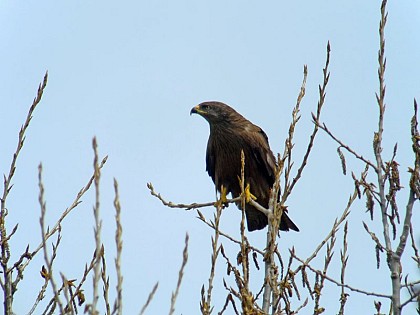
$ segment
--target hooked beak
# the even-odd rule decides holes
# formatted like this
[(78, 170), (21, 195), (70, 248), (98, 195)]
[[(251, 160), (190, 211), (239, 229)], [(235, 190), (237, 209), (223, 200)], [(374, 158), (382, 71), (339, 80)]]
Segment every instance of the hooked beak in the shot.
[(198, 105), (194, 107), (193, 107), (190, 112), (190, 115), (195, 114), (200, 114), (204, 111), (200, 110), (200, 106)]

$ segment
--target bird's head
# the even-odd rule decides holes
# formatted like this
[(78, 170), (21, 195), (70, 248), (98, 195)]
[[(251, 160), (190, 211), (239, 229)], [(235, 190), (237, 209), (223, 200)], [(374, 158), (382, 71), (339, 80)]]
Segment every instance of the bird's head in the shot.
[(208, 121), (210, 125), (221, 123), (227, 123), (231, 122), (232, 118), (236, 117), (239, 114), (229, 106), (221, 102), (215, 101), (208, 101), (199, 104), (191, 109), (190, 114), (198, 114), (204, 118)]

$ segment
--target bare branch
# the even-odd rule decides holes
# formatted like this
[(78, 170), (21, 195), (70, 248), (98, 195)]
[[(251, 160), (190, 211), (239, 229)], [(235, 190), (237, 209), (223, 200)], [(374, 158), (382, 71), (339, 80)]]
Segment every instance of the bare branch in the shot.
[(296, 256), (294, 252), (290, 251), (291, 255), (302, 264), (302, 266), (309, 269), (316, 274), (323, 277), (327, 280), (337, 285), (337, 286), (346, 288), (354, 292), (357, 292), (365, 295), (386, 298), (391, 299), (391, 295), (382, 294), (373, 292), (370, 292), (354, 288), (346, 284), (343, 284), (338, 281), (337, 281), (326, 275), (321, 271), (316, 269), (305, 263), (305, 261)]
[[(109, 276), (107, 275), (106, 260), (103, 248), (102, 250), (101, 261), (102, 268), (101, 269), (101, 277), (103, 285), (103, 290), (102, 297), (103, 297), (106, 310), (106, 314), (109, 315), (111, 314), (110, 308), (109, 297)], [(96, 265), (100, 265), (99, 263)]]
[[(331, 47), (330, 49), (330, 44), (328, 41), (327, 46), (327, 55), (325, 65), (323, 69), (323, 81), (322, 85), (319, 85), (319, 98), (317, 108), (316, 116), (316, 120), (319, 121), (321, 113), (322, 108), (324, 104), (326, 95), (326, 90), (328, 83), (330, 75), (329, 69), (330, 55)], [(309, 141), (308, 146), (301, 165), (298, 170), (297, 173), (287, 191), (282, 197), (282, 204), (284, 204), (288, 196), (292, 191), (295, 185), (298, 181), (302, 175), (302, 173), (308, 161), (309, 156), (311, 152), (318, 129), (318, 125), (315, 123), (314, 128)]]
[(315, 300), (314, 309), (314, 314), (320, 314), (324, 308), (320, 306), (320, 300), (324, 286), (325, 279), (327, 274), (328, 267), (329, 267), (332, 260), (333, 254), (333, 249), (335, 245), (336, 238), (335, 234), (336, 230), (332, 229), (332, 233), (329, 243), (327, 243), (327, 251), (325, 255), (324, 262), (324, 267), (322, 271), (322, 272), (316, 274), (316, 277), (314, 289)]
[(387, 249), (380, 243), (380, 241), (376, 235), (376, 234), (370, 231), (366, 223), (364, 222), (363, 221), (363, 225), (366, 231), (371, 237), (373, 241), (374, 241), (376, 245), (375, 247), (377, 263), (377, 269), (379, 269), (380, 265), (380, 257), (379, 252), (382, 252)]
[[(313, 253), (305, 260), (304, 266), (307, 266), (318, 254), (321, 249), (336, 232), (338, 228), (345, 220), (349, 214), (350, 212), (350, 208), (352, 204), (357, 197), (357, 190), (355, 190), (352, 196), (350, 196), (348, 203), (341, 216), (338, 220), (336, 219), (334, 223), (332, 228), (329, 233), (325, 238), (317, 247)], [(296, 274), (300, 269), (301, 271), (302, 266), (299, 266), (294, 272)]]
[(92, 141), (92, 146), (94, 153), (94, 164), (93, 162), (94, 170), (95, 199), (95, 205), (93, 209), (95, 222), (94, 233), (96, 250), (95, 251), (97, 258), (94, 268), (93, 281), (93, 300), (90, 309), (91, 314), (95, 315), (98, 313), (97, 309), (97, 304), (99, 297), (98, 289), (98, 285), (100, 278), (100, 257), (104, 254), (103, 249), (103, 245), (101, 241), (101, 235), (102, 221), (100, 218), (100, 191), (99, 186), (101, 174), (98, 161), (97, 142), (95, 136)]
[[(45, 241), (46, 241), (52, 236), (61, 228), (61, 224), (68, 214), (80, 204), (82, 196), (89, 190), (92, 184), (94, 179), (94, 175), (92, 175), (87, 184), (80, 190), (72, 204), (64, 211), (53, 227), (53, 228), (49, 229), (48, 233), (45, 236)], [(42, 241), (36, 248), (35, 250), (30, 253), (31, 260), (42, 248), (43, 244), (43, 242)], [(106, 162), (108, 157), (106, 156), (101, 162), (102, 163), (98, 166), (101, 170), (102, 168)], [(28, 264), (29, 264), (30, 260), (29, 260), (22, 264), (22, 269), (25, 269)]]
[[(415, 185), (410, 185), (409, 199), (407, 203), (405, 217), (404, 221), (403, 230), (400, 237), (400, 241), (395, 252), (399, 260), (403, 253), (407, 240), (411, 227), (412, 229), (411, 220), (413, 211), (413, 207), (416, 200), (416, 190)], [(420, 145), (417, 138), (419, 134), (417, 127), (418, 126), (417, 115), (417, 104), (415, 99), (414, 102), (415, 113), (412, 119), (412, 145), (415, 156), (414, 166), (414, 170), (411, 176), (410, 183), (414, 182), (419, 181), (418, 176), (420, 169)]]
[(46, 72), (44, 76), (43, 82), (39, 85), (37, 93), (29, 110), (25, 121), (19, 132), (18, 139), (18, 143), (11, 162), (9, 171), (7, 176), (4, 174), (3, 192), (0, 201), (0, 239), (2, 240), (0, 245), (1, 253), (0, 262), (3, 272), (3, 280), (1, 283), (4, 295), (4, 310), (6, 314), (12, 314), (13, 294), (13, 286), (18, 284), (16, 281), (13, 285), (12, 273), (8, 266), (8, 262), (10, 257), (9, 239), (13, 234), (8, 235), (6, 225), (6, 217), (8, 213), (6, 204), (8, 196), (13, 186), (12, 184), (12, 180), (15, 173), (17, 160), (24, 144), (26, 132), (29, 126), (34, 110), (40, 102), (45, 88), (46, 88), (48, 77), (48, 72)]
[[(212, 206), (212, 207), (216, 206), (215, 203), (216, 202), (198, 203), (187, 204), (179, 203), (174, 203), (170, 201), (166, 201), (161, 195), (161, 194), (156, 192), (153, 187), (152, 183), (147, 183), (147, 186), (150, 191), (151, 195), (152, 195), (161, 201), (163, 205), (164, 205), (171, 208), (179, 208), (187, 210), (197, 209), (200, 208)], [(231, 199), (227, 199), (224, 203), (234, 203), (240, 201), (240, 197), (239, 197)]]
[(413, 230), (412, 223), (410, 226), (410, 231), (411, 245), (413, 249), (414, 253), (414, 256), (412, 257), (417, 264), (418, 268), (420, 268), (420, 257), (418, 249), (415, 243), (414, 235)]
[(220, 232), (219, 228), (220, 218), (222, 214), (223, 205), (221, 201), (216, 203), (216, 212), (214, 215), (214, 237), (211, 238), (212, 246), (211, 267), (210, 271), (210, 275), (208, 281), (207, 295), (204, 298), (204, 284), (203, 286), (201, 296), (202, 294), (202, 299), (200, 303), (200, 309), (203, 315), (210, 315), (212, 308), (211, 303), (213, 287), (213, 284), (215, 273), (216, 262), (220, 251), (219, 240)]
[(175, 305), (176, 301), (179, 291), (181, 285), (184, 272), (184, 269), (188, 260), (188, 245), (189, 237), (187, 232), (185, 239), (185, 246), (183, 252), (183, 259), (181, 267), (179, 271), (177, 286), (175, 292), (172, 293), (170, 311), (169, 310), (169, 315), (173, 314), (175, 310)]
[(114, 309), (113, 314), (122, 315), (122, 288), (123, 278), (121, 268), (121, 260), (123, 244), (122, 237), (121, 211), (120, 200), (119, 202), (118, 182), (114, 177), (114, 188), (115, 192), (114, 205), (116, 212), (115, 218), (116, 224), (115, 240), (116, 244), (117, 255), (115, 259), (115, 264), (117, 276), (117, 284), (116, 288), (117, 294), (114, 304)]
[(140, 312), (140, 315), (143, 315), (153, 298), (155, 293), (156, 293), (158, 286), (158, 281), (154, 286), (152, 290), (149, 294), (148, 298), (146, 302), (142, 308)]
[[(47, 233), (45, 229), (45, 222), (46, 204), (44, 200), (44, 189), (42, 179), (42, 164), (39, 164), (38, 170), (39, 170), (38, 176), (39, 184), (39, 201), (41, 209), (41, 215), (40, 220), (43, 249), (44, 254), (44, 258), (46, 265), (46, 272), (45, 277), (49, 277), (48, 278), (53, 290), (55, 303), (59, 306), (60, 312), (62, 315), (64, 312), (64, 308), (58, 293), (58, 288), (54, 279), (52, 269), (52, 259), (49, 258), (46, 241), (46, 237)], [(60, 231), (61, 227), (57, 230)]]
[[(307, 65), (304, 65), (304, 74), (299, 94), (297, 98), (296, 104), (292, 112), (292, 121), (289, 127), (288, 137), (285, 142), (285, 147), (283, 155), (283, 164), (285, 159), (287, 159), (287, 165), (285, 173), (285, 178), (288, 179), (293, 165), (292, 159), (293, 143), (294, 132), (297, 124), (300, 119), (300, 105), (303, 98), (305, 94), (307, 77), (308, 73)], [(278, 160), (280, 164), (280, 159), (278, 159)]]
[[(341, 257), (341, 273), (340, 282), (343, 286), (345, 283), (345, 271), (347, 266), (348, 256), (347, 236), (348, 232), (348, 222), (347, 220), (344, 227), (343, 244), (343, 248), (341, 252), (340, 259)], [(343, 315), (344, 313), (345, 305), (347, 301), (348, 294), (345, 291), (345, 289), (342, 285), (341, 287), (340, 306), (339, 315)]]
[(339, 147), (343, 148), (354, 156), (355, 158), (360, 160), (371, 167), (376, 171), (376, 167), (372, 162), (360, 155), (349, 146), (335, 136), (334, 135), (327, 127), (325, 123), (321, 124), (319, 120), (317, 120), (315, 116), (313, 116), (313, 120), (316, 125), (327, 133), (339, 146)]
[[(198, 216), (197, 218), (211, 228), (215, 230), (216, 229), (215, 225), (213, 221), (207, 221), (206, 217), (198, 210), (197, 209)], [(241, 241), (238, 240), (229, 235), (222, 231), (218, 228), (220, 236), (222, 236), (226, 238), (234, 243), (238, 245), (241, 245)], [(261, 255), (264, 255), (263, 251), (257, 248), (250, 245), (249, 244), (249, 249)]]

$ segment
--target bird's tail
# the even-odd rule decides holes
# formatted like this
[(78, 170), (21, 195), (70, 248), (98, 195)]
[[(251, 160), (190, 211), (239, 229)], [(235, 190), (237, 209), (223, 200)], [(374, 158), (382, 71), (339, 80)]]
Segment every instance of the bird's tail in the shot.
[[(248, 231), (260, 230), (267, 226), (268, 220), (266, 215), (260, 211), (249, 205), (246, 205), (246, 215)], [(299, 229), (293, 221), (289, 217), (286, 211), (284, 211), (281, 219), (280, 226), (280, 230), (285, 231), (293, 230), (295, 231), (299, 231)]]
[(249, 205), (247, 205), (246, 208), (246, 215), (248, 231), (260, 230), (264, 228), (268, 224), (268, 220), (266, 215), (260, 211)]
[(299, 231), (299, 229), (295, 224), (289, 217), (285, 211), (284, 211), (282, 215), (281, 221), (280, 224), (280, 230), (287, 231), (291, 230), (298, 231)]

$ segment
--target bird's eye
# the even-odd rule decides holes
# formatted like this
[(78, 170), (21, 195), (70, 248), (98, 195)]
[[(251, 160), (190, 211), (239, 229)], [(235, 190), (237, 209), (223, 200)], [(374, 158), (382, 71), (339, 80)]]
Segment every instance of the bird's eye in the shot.
[(206, 104), (202, 104), (204, 105), (201, 105), (201, 107), (203, 110), (207, 110), (211, 107), (210, 106)]

